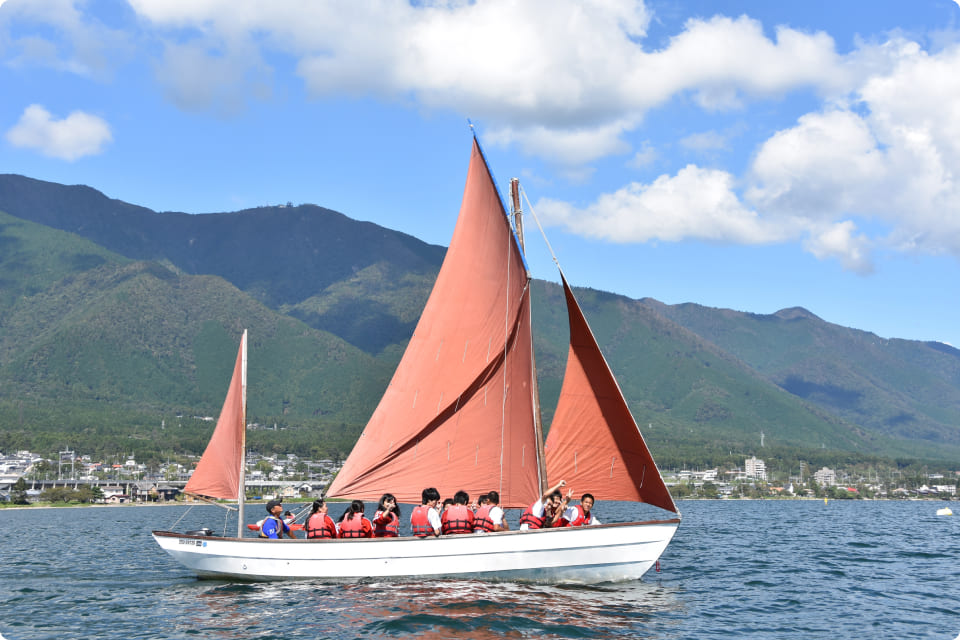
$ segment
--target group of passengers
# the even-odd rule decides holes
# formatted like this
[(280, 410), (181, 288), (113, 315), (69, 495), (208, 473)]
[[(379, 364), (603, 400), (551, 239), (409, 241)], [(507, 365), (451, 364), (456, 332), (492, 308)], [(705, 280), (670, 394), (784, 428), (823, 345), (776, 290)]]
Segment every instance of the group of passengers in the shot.
[[(441, 505), (439, 491), (433, 487), (422, 490), (420, 506), (414, 507), (410, 520), (413, 536), (422, 538), (449, 535), (508, 531), (509, 527), (496, 490), (480, 496), (475, 503), (471, 503), (469, 494), (461, 490)], [(395, 496), (388, 493), (381, 496), (373, 521), (366, 518), (364, 502), (353, 500), (336, 523), (328, 513), (328, 506), (322, 498), (315, 500), (304, 527), (308, 539), (399, 537), (401, 512)], [(572, 489), (565, 496), (560, 492), (566, 482), (562, 481), (546, 491), (536, 502), (525, 509), (520, 518), (520, 530), (601, 524), (591, 513), (595, 500), (588, 492), (582, 496), (579, 505), (571, 506)], [(272, 500), (266, 505), (269, 516), (260, 523), (260, 537), (277, 539), (286, 536), (295, 538), (288, 519), (281, 518), (282, 506), (279, 501)]]

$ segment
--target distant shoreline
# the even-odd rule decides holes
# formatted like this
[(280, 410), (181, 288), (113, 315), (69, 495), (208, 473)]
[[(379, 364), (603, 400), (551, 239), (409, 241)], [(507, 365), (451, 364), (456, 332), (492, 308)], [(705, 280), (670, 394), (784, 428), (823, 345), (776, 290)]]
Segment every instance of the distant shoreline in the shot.
[[(745, 498), (726, 499), (716, 498), (675, 498), (675, 502), (698, 501), (738, 502), (775, 501), (779, 502), (790, 501), (821, 501), (826, 499), (830, 502), (923, 502), (956, 502), (958, 498), (858, 498), (836, 499), (809, 497), (783, 497)], [(119, 504), (56, 504), (0, 505), (0, 512), (7, 510), (42, 509), (87, 508), (171, 507), (182, 506), (203, 506), (207, 505), (218, 506), (217, 504), (205, 502), (192, 502), (188, 503), (171, 501), (164, 502), (134, 502)], [(313, 499), (294, 499), (283, 502), (291, 504), (309, 504)], [(269, 501), (261, 500), (259, 501), (246, 501), (244, 505), (264, 505)], [(234, 503), (222, 503), (223, 507)], [(338, 500), (330, 502), (342, 502)]]

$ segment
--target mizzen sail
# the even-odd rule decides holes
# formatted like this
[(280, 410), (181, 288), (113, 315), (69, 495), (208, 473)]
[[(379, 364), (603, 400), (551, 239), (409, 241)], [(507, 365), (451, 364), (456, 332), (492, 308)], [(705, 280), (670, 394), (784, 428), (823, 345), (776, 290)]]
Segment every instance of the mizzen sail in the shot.
[(644, 502), (676, 513), (677, 509), (666, 487), (616, 381), (568, 284), (561, 274), (567, 304), (570, 328), (570, 345), (564, 381), (545, 447), (549, 482), (554, 483), (562, 479), (579, 495), (590, 491), (599, 500), (615, 500)]
[(242, 472), (244, 463), (246, 394), (246, 356), (247, 332), (244, 331), (226, 398), (213, 434), (195, 470), (184, 488), (184, 492), (212, 498), (239, 500), (243, 478)]
[(385, 393), (349, 457), (327, 492), (327, 496), (374, 500), (391, 491), (401, 502), (419, 504), (422, 489), (435, 486), (445, 498), (462, 489), (473, 495), (497, 489), (504, 507), (527, 506), (539, 497), (539, 467), (535, 421), (529, 281), (525, 264), (482, 152), (474, 142), (460, 214), (441, 270), (412, 338)]

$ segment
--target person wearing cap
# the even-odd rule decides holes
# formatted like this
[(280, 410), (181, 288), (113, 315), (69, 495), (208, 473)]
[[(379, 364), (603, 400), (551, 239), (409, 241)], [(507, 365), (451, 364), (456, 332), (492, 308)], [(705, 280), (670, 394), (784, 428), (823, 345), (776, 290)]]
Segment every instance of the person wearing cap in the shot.
[(259, 536), (263, 538), (276, 539), (282, 538), (284, 533), (291, 538), (297, 537), (292, 532), (290, 528), (284, 521), (281, 516), (283, 511), (282, 502), (275, 500), (271, 500), (266, 505), (266, 509), (269, 515), (261, 524)]

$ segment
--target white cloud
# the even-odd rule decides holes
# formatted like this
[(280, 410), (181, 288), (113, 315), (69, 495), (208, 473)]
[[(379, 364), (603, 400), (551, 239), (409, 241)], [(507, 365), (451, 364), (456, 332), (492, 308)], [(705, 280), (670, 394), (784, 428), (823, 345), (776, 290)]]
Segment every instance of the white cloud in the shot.
[[(931, 55), (908, 43), (894, 43), (886, 47), (895, 53), (896, 63), (892, 70), (869, 77), (855, 95), (860, 111), (834, 110), (802, 116), (795, 127), (776, 133), (759, 148), (752, 169), (753, 186), (746, 191), (746, 200), (769, 215), (801, 216), (809, 220), (811, 229), (821, 224), (836, 225), (853, 216), (890, 231), (886, 236), (845, 244), (836, 231), (823, 241), (815, 234), (809, 246), (815, 255), (838, 255), (848, 246), (847, 264), (863, 264), (865, 246), (872, 245), (899, 250), (960, 255), (960, 172), (960, 78), (955, 70), (960, 68), (960, 46)], [(813, 249), (822, 245), (831, 250)]]
[[(693, 92), (701, 104), (711, 109), (736, 107), (745, 96), (775, 96), (800, 85), (832, 90), (849, 82), (849, 71), (840, 64), (830, 36), (778, 28), (775, 41), (765, 37), (761, 23), (748, 18), (692, 20), (667, 48), (650, 53), (642, 45), (652, 16), (643, 3), (629, 0), (489, 0), (477, 3), (439, 0), (418, 6), (386, 0), (352, 3), (275, 1), (268, 4), (247, 0), (199, 0), (189, 3), (171, 3), (164, 0), (130, 0), (133, 8), (165, 34), (167, 55), (161, 63), (161, 76), (177, 104), (196, 107), (211, 104), (211, 94), (241, 98), (246, 69), (262, 77), (266, 48), (292, 56), (308, 90), (316, 97), (342, 93), (399, 97), (431, 108), (450, 109), (483, 121), (499, 140), (516, 142), (528, 153), (574, 167), (606, 155), (630, 153), (626, 135), (639, 127), (645, 113), (683, 92)], [(200, 69), (227, 66), (227, 73), (202, 75), (211, 88), (198, 80), (199, 74), (183, 72), (182, 60), (189, 58)], [(173, 53), (178, 47), (190, 47), (189, 52)], [(218, 60), (202, 62), (201, 55)]]
[(6, 132), (6, 138), (9, 143), (18, 147), (34, 149), (48, 156), (73, 161), (85, 156), (99, 154), (105, 145), (113, 139), (110, 128), (106, 121), (96, 116), (79, 111), (75, 111), (62, 120), (56, 120), (43, 106), (34, 104), (27, 107), (16, 125)]
[[(541, 206), (543, 218), (579, 234), (621, 242), (704, 240), (747, 244), (798, 241), (816, 258), (836, 260), (846, 269), (861, 273), (872, 272), (872, 252), (878, 249), (960, 256), (960, 126), (960, 45), (932, 55), (911, 42), (892, 41), (856, 52), (856, 65), (871, 71), (847, 98), (819, 111), (802, 115), (792, 127), (774, 133), (758, 147), (742, 186), (730, 174), (688, 166), (672, 176), (662, 175), (650, 184), (633, 183), (582, 208), (546, 200)], [(702, 150), (717, 146), (720, 138), (691, 136), (680, 142)]]
[(686, 148), (696, 151), (712, 151), (725, 149), (728, 145), (727, 139), (719, 133), (714, 131), (709, 131), (686, 136), (679, 141), (680, 145)]
[(712, 242), (753, 244), (777, 242), (792, 236), (795, 232), (781, 224), (772, 224), (741, 203), (733, 189), (733, 177), (728, 173), (689, 165), (673, 176), (661, 176), (649, 184), (633, 183), (613, 193), (602, 195), (596, 202), (582, 209), (557, 201), (545, 199), (537, 203), (536, 211), (545, 224), (559, 225), (576, 234), (618, 242), (677, 241), (685, 239), (697, 239)]
[(0, 30), (14, 21), (22, 23), (46, 25), (53, 27), (55, 36), (41, 31), (27, 35), (0, 34), (0, 42), (5, 41), (9, 56), (7, 63), (13, 66), (38, 65), (90, 77), (103, 78), (109, 77), (114, 67), (128, 60), (133, 49), (129, 35), (105, 25), (84, 12), (75, 0), (30, 0), (7, 3), (5, 20), (0, 22)]
[(870, 242), (863, 234), (855, 236), (856, 225), (851, 221), (843, 221), (831, 225), (812, 235), (804, 243), (804, 247), (818, 259), (834, 258), (840, 261), (844, 268), (864, 275), (873, 272), (873, 265), (869, 256)]
[[(88, 16), (69, 0), (40, 0), (4, 6), (25, 19), (46, 20), (66, 34), (69, 48), (35, 34), (10, 42), (18, 63), (37, 62), (88, 74), (106, 66), (107, 55), (142, 35), (144, 55), (155, 56), (156, 75), (171, 101), (185, 109), (233, 113), (249, 100), (269, 97), (276, 60), (291, 61), (311, 96), (374, 95), (422, 107), (457, 111), (484, 123), (486, 143), (515, 146), (552, 164), (554, 171), (572, 181), (591, 177), (591, 164), (615, 154), (638, 170), (669, 161), (643, 140), (652, 136), (643, 129), (649, 111), (690, 99), (704, 112), (740, 109), (758, 135), (749, 110), (757, 100), (776, 100), (800, 88), (821, 103), (757, 144), (744, 175), (693, 166), (667, 168), (661, 176), (625, 186), (582, 207), (544, 200), (550, 219), (576, 232), (622, 242), (699, 240), (738, 243), (801, 242), (813, 255), (868, 272), (873, 249), (960, 254), (960, 66), (960, 46), (949, 46), (933, 53), (899, 36), (840, 55), (829, 34), (777, 27), (770, 38), (761, 23), (746, 16), (693, 19), (656, 50), (645, 40), (653, 16), (643, 3), (630, 0), (431, 0), (416, 4), (386, 0), (359, 2), (260, 0), (129, 0), (140, 21), (136, 36), (121, 36)], [(716, 133), (677, 133), (684, 149), (711, 153), (710, 163), (719, 166), (738, 131), (721, 129)], [(14, 130), (43, 148), (23, 131), (51, 131), (74, 118), (56, 122), (47, 114), (30, 127), (27, 113)], [(109, 139), (109, 128), (101, 121), (100, 145)]]

